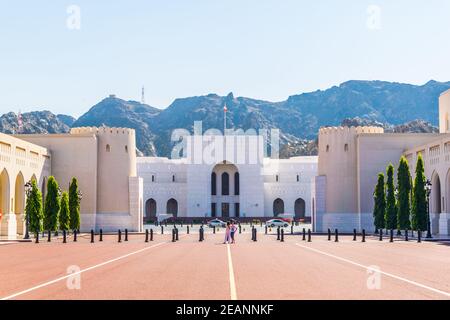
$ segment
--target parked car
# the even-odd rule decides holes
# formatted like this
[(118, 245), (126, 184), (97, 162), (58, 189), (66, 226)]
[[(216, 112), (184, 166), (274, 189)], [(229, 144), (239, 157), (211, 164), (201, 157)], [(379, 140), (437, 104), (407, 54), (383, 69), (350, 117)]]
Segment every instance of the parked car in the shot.
[(267, 220), (266, 225), (269, 227), (287, 227), (290, 225), (285, 221), (284, 221), (281, 219), (272, 219), (268, 221)]
[(214, 220), (210, 220), (207, 225), (211, 228), (216, 227), (225, 227), (226, 225), (227, 224), (223, 221), (219, 219), (212, 219)]

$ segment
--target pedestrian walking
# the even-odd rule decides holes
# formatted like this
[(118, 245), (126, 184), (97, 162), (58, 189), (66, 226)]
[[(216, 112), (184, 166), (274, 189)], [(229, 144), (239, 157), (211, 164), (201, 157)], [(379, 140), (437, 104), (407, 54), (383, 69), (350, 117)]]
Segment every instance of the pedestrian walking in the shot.
[(230, 239), (231, 229), (230, 222), (227, 222), (225, 231), (225, 235), (224, 244), (230, 243), (231, 242)]
[(236, 232), (238, 229), (233, 220), (231, 223), (230, 229), (231, 243), (234, 244), (235, 242), (235, 236)]

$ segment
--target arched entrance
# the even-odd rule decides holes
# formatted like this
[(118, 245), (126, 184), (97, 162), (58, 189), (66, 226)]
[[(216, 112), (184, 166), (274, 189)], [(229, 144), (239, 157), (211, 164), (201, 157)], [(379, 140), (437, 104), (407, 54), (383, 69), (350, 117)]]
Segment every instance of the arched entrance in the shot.
[(23, 176), (21, 172), (20, 171), (16, 178), (15, 183), (14, 206), (14, 212), (16, 216), (17, 234), (21, 235), (24, 234), (24, 225), (25, 227), (24, 218), (24, 209), (25, 197), (24, 184), (25, 184)]
[(278, 198), (273, 202), (273, 212), (274, 216), (285, 213), (284, 210), (284, 201), (282, 199)]
[(155, 200), (151, 198), (146, 201), (145, 210), (145, 215), (147, 220), (151, 219), (156, 217), (157, 209), (157, 205)]
[(174, 216), (172, 217), (177, 217), (178, 211), (178, 204), (176, 200), (172, 198), (173, 199), (168, 200), (167, 205), (167, 209), (166, 213), (168, 214), (172, 214)]
[(0, 175), (0, 235), (8, 235), (8, 225), (7, 216), (9, 213), (10, 192), (9, 177), (8, 173), (5, 168)]
[(431, 213), (439, 214), (442, 212), (441, 203), (441, 196), (442, 198), (441, 191), (441, 185), (439, 176), (436, 172), (433, 176), (432, 183), (432, 189), (430, 203), (431, 201), (431, 207), (430, 209)]
[(211, 175), (211, 209), (210, 216), (215, 217), (240, 217), (240, 202), (239, 198), (240, 192), (240, 184), (238, 168), (234, 164), (224, 161), (213, 167)]
[(301, 198), (298, 198), (295, 202), (294, 210), (295, 212), (295, 219), (304, 219), (305, 217), (306, 209), (306, 205), (305, 201)]

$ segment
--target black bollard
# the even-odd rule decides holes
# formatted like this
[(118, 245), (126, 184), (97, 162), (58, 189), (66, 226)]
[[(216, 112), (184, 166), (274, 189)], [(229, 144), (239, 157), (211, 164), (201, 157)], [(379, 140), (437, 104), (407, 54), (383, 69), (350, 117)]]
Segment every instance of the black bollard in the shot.
[(122, 239), (121, 241), (122, 235), (120, 228), (118, 231), (118, 242), (121, 243)]
[(329, 227), (328, 230), (328, 241), (331, 241), (331, 231)]
[(279, 241), (284, 242), (284, 228), (282, 228), (281, 231), (281, 240)]
[(280, 240), (280, 227), (277, 227), (277, 240)]
[(216, 228), (217, 227), (213, 226), (213, 234), (217, 233), (216, 232)]
[(405, 241), (409, 241), (408, 230), (405, 230)]
[(302, 241), (305, 241), (306, 239), (306, 232), (305, 228), (303, 228), (302, 233)]
[(202, 227), (200, 227), (199, 232), (199, 242), (200, 242), (204, 241), (202, 239)]
[(257, 240), (257, 230), (258, 229), (254, 228), (254, 237), (253, 241), (256, 242)]
[(151, 229), (150, 232), (150, 241), (153, 241), (153, 229)]
[(311, 242), (311, 231), (312, 230), (308, 229), (308, 242)]
[(265, 234), (268, 234), (268, 228), (266, 224), (265, 229)]
[(417, 232), (418, 236), (417, 240), (418, 238), (418, 243), (422, 242), (421, 241), (421, 239), (422, 231), (418, 230)]
[(51, 242), (51, 233), (52, 232), (48, 231), (48, 237), (47, 242)]
[(177, 241), (175, 239), (175, 229), (172, 229), (172, 242), (173, 242)]
[(189, 226), (188, 224), (187, 226), (187, 234), (189, 234), (190, 233)]
[(239, 234), (241, 234), (241, 224), (239, 222)]
[(393, 229), (391, 229), (390, 232), (390, 241), (391, 243), (394, 242), (393, 235)]
[(291, 235), (293, 235), (293, 223), (291, 226)]
[(163, 236), (164, 232), (164, 228), (161, 224), (161, 233)]
[(101, 228), (99, 231), (99, 241), (102, 242), (103, 240), (103, 232)]
[(76, 242), (77, 242), (77, 230), (74, 230), (73, 233), (74, 237), (73, 241)]
[(178, 228), (175, 229), (176, 237), (176, 241), (179, 241), (179, 234), (178, 230), (179, 232)]
[(335, 242), (339, 242), (338, 235), (338, 229), (335, 229)]
[(128, 241), (128, 229), (125, 229), (125, 239), (123, 240)]
[(89, 242), (94, 243), (94, 232), (91, 228), (91, 241)]
[(39, 243), (39, 232), (37, 232), (36, 235), (35, 243)]
[(357, 233), (356, 229), (353, 229), (353, 241), (356, 241), (357, 239)]
[(63, 230), (63, 243), (67, 243), (66, 234), (66, 230)]
[(365, 242), (365, 237), (366, 233), (365, 235), (365, 229), (363, 229), (362, 232), (362, 242)]
[(149, 231), (147, 228), (145, 231), (145, 242), (148, 242), (149, 240)]
[(383, 233), (382, 229), (380, 229), (379, 234), (379, 241), (383, 241)]

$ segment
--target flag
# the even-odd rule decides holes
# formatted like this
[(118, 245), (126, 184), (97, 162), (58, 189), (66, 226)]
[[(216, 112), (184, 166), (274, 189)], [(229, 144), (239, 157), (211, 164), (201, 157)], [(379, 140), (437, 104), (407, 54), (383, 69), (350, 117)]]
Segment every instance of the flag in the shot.
[(224, 112), (227, 112), (228, 110), (226, 104), (224, 106)]

